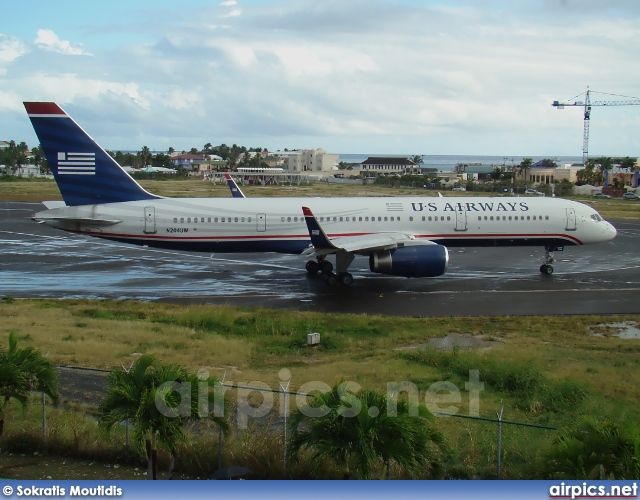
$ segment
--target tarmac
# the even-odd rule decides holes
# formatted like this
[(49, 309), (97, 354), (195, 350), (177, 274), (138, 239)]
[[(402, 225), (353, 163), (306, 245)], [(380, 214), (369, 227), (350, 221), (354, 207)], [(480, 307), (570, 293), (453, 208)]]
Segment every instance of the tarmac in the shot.
[(30, 216), (45, 208), (40, 203), (0, 202), (0, 296), (19, 298), (92, 298), (131, 299), (182, 304), (223, 304), (248, 307), (257, 306), (307, 311), (428, 317), (435, 316), (573, 315), (578, 314), (639, 314), (640, 307), (640, 220), (611, 221), (618, 230), (618, 236), (609, 242), (581, 247), (565, 247), (564, 252), (556, 252), (555, 273), (551, 276), (540, 275), (539, 270), (545, 249), (534, 247), (493, 248), (451, 248), (448, 272), (439, 278), (408, 279), (370, 273), (367, 258), (357, 257), (350, 269), (355, 279), (351, 287), (329, 287), (320, 279), (307, 276), (304, 266), (307, 259), (302, 256), (263, 253), (229, 254), (207, 254), (151, 249), (56, 230), (32, 221)]

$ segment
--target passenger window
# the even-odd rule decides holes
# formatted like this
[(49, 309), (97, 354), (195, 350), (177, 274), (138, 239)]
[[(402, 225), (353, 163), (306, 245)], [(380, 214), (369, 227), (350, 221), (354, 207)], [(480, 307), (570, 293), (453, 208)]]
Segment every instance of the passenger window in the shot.
[(291, 222), (291, 217), (287, 217), (287, 222)]
[(482, 220), (482, 216), (478, 216), (478, 221), (481, 221)]
[(250, 217), (248, 217), (248, 222), (251, 222), (252, 220), (252, 218)]
[(369, 221), (369, 217), (365, 217), (365, 221), (368, 222)]
[(451, 221), (451, 217), (449, 216), (447, 216), (447, 221)]
[(343, 221), (343, 217), (340, 217), (339, 220), (341, 223)]
[(337, 221), (337, 217), (333, 217), (333, 221), (336, 222)]
[(285, 217), (281, 217), (281, 222), (285, 222)]
[(239, 221), (238, 217), (235, 217), (234, 219), (234, 223), (235, 221), (236, 223)]
[(385, 216), (384, 219), (384, 221), (387, 221), (388, 219), (389, 218)]
[(176, 218), (174, 218), (173, 221), (175, 223), (177, 223), (178, 219)]
[(509, 216), (508, 219), (510, 221), (512, 221), (512, 216)]
[(490, 216), (490, 221), (493, 221), (494, 220), (494, 216)]
[(360, 222), (364, 219), (361, 217), (359, 217), (358, 220)]
[(298, 222), (298, 217), (294, 217), (294, 222)]
[(224, 223), (225, 221), (225, 217), (221, 217), (221, 222)]
[(187, 218), (187, 223), (191, 223), (191, 218), (189, 218), (191, 217)]
[(527, 219), (528, 221), (532, 219), (531, 218), (530, 216), (527, 216)]
[(378, 221), (381, 221), (383, 219), (380, 217), (378, 217)]
[(214, 223), (218, 223), (218, 219), (216, 216), (214, 219)]
[(211, 221), (211, 217), (208, 217), (208, 218), (207, 222), (210, 223), (211, 223), (212, 219)]
[(505, 221), (506, 221), (506, 216), (502, 216), (502, 220)]
[(545, 220), (549, 220), (549, 216), (545, 216)]
[(203, 223), (205, 222), (205, 218), (203, 216), (201, 219), (202, 224)]

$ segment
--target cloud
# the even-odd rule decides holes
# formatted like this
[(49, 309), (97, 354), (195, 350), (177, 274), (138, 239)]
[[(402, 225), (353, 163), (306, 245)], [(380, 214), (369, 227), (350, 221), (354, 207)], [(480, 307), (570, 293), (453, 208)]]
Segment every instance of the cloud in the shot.
[[(559, 112), (550, 106), (552, 100), (569, 98), (586, 89), (636, 96), (635, 82), (640, 81), (640, 66), (632, 64), (640, 48), (634, 29), (640, 22), (640, 10), (632, 1), (612, 0), (617, 7), (598, 11), (595, 0), (589, 0), (591, 7), (568, 23), (561, 0), (542, 0), (477, 7), (477, 1), (461, 0), (454, 7), (422, 2), (386, 0), (265, 0), (245, 6), (241, 17), (229, 15), (238, 9), (235, 0), (198, 8), (187, 2), (172, 12), (155, 13), (154, 22), (138, 23), (143, 13), (137, 10), (117, 23), (109, 20), (108, 44), (101, 45), (100, 19), (94, 16), (88, 37), (97, 54), (78, 63), (78, 58), (51, 57), (50, 50), (65, 54), (86, 54), (82, 45), (61, 40), (52, 30), (38, 30), (37, 51), (9, 33), (0, 39), (0, 108), (15, 109), (10, 100), (54, 99), (72, 106), (108, 137), (109, 147), (138, 146), (146, 141), (162, 150), (170, 145), (182, 150), (208, 142), (277, 148), (322, 147), (333, 152), (440, 154), (580, 154), (582, 126), (580, 112)], [(640, 155), (640, 106), (594, 110), (591, 126), (592, 152)], [(620, 124), (624, 124), (625, 151), (607, 151), (620, 143), (623, 132)], [(135, 28), (137, 38), (128, 37)]]
[(241, 15), (242, 15), (242, 11), (239, 9), (235, 9), (225, 14), (223, 14), (219, 17), (223, 18), (226, 18), (237, 17)]
[(34, 44), (40, 48), (47, 51), (55, 52), (67, 55), (93, 55), (83, 49), (81, 43), (74, 43), (64, 40), (60, 40), (58, 36), (50, 29), (39, 29), (37, 32), (37, 37)]
[(2, 34), (0, 34), (0, 64), (5, 63), (9, 63), (17, 59), (29, 51), (27, 47), (19, 38)]

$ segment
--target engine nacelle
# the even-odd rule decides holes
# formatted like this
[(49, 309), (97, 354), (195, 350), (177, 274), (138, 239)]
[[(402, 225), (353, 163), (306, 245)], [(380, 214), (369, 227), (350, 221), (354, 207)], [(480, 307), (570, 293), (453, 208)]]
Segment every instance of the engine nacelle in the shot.
[(369, 258), (370, 270), (373, 272), (397, 276), (412, 277), (435, 277), (444, 274), (448, 265), (449, 258), (447, 247), (435, 244), (433, 245), (407, 246), (385, 251), (376, 252), (371, 254)]

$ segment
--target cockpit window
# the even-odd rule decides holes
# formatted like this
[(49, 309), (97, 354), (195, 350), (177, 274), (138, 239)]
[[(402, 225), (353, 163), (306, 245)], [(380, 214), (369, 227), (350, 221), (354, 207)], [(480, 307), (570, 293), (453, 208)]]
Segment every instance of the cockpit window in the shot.
[(597, 213), (595, 213), (591, 215), (591, 219), (597, 222), (605, 220)]

